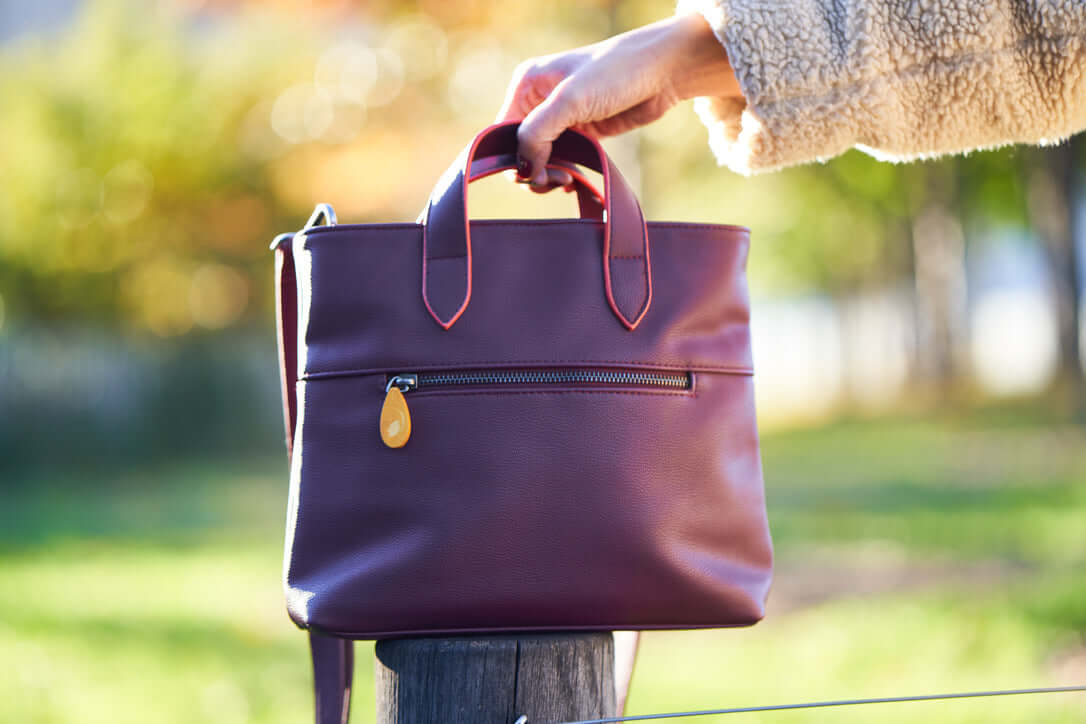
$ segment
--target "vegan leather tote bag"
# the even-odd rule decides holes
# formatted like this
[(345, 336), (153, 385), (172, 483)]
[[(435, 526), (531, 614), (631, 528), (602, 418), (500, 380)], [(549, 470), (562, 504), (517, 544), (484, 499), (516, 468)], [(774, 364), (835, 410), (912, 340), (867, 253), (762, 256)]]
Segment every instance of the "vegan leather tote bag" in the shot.
[(602, 191), (575, 172), (582, 219), (469, 221), (468, 182), (516, 166), (516, 123), (484, 129), (439, 180), (418, 223), (336, 224), (332, 209), (321, 205), (303, 230), (276, 238), (281, 365), (291, 466), (284, 571), (288, 615), (311, 633), (319, 722), (345, 721), (351, 674), (351, 639), (528, 631), (696, 628), (749, 625), (762, 618), (772, 566), (754, 409), (746, 262), (750, 234), (744, 228), (722, 225), (645, 222), (638, 201), (597, 141), (569, 130), (555, 142), (552, 164), (602, 173)]

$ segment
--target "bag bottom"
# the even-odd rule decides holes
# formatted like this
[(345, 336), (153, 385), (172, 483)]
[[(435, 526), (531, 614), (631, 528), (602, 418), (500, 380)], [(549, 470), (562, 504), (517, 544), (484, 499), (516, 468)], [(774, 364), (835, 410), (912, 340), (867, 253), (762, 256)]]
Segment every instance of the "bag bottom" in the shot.
[(592, 625), (588, 626), (495, 627), (422, 630), (405, 630), (374, 632), (360, 631), (356, 632), (332, 631), (313, 626), (297, 626), (302, 629), (323, 635), (352, 640), (378, 640), (396, 638), (444, 638), (460, 636), (495, 635), (541, 634), (565, 632), (624, 631), (702, 630), (709, 629), (742, 628), (749, 627), (761, 621), (760, 617), (749, 621), (725, 624), (715, 623), (693, 625), (685, 624), (679, 626), (666, 624), (654, 625), (639, 625), (617, 624), (613, 626)]

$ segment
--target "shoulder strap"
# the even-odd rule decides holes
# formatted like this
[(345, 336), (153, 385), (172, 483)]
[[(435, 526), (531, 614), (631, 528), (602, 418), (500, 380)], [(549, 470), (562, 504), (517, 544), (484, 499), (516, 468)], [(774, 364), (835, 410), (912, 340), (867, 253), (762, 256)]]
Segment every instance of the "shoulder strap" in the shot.
[[(298, 344), (297, 283), (291, 238), (283, 238), (275, 246), (275, 263), (277, 310), (277, 334), (288, 459), (292, 453), (293, 441), (297, 413), (296, 386), (298, 377), (297, 362)], [(350, 696), (353, 676), (353, 641), (320, 634), (311, 630), (309, 636), (314, 683), (315, 716), (316, 724), (347, 724), (349, 716)]]
[(315, 720), (317, 724), (347, 724), (349, 717), (351, 689), (353, 677), (353, 641), (336, 637), (322, 635), (311, 630), (309, 634), (310, 649), (313, 668), (314, 682)]
[(282, 395), (286, 433), (286, 447), (289, 460), (292, 453), (294, 429), (296, 418), (297, 346), (297, 288), (295, 267), (292, 249), (292, 238), (288, 235), (282, 235), (275, 247), (275, 274), (277, 335)]

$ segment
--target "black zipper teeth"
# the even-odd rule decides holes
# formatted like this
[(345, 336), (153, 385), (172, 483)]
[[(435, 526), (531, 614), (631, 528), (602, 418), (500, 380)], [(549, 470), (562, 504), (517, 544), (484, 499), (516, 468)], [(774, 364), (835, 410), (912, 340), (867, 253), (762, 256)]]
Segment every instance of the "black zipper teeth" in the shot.
[(569, 369), (555, 370), (506, 370), (422, 373), (418, 374), (418, 387), (468, 385), (557, 384), (606, 384), (688, 389), (691, 385), (690, 375), (685, 372), (675, 372)]

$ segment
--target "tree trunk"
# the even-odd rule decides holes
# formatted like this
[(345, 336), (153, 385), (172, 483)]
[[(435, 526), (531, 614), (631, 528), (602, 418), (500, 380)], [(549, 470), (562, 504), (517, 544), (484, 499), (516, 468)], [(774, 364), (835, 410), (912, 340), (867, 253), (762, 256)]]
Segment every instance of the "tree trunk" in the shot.
[(1077, 240), (1079, 227), (1078, 212), (1080, 184), (1079, 158), (1086, 147), (1081, 135), (1064, 144), (1039, 150), (1029, 182), (1029, 209), (1033, 224), (1044, 245), (1049, 266), (1057, 320), (1059, 356), (1056, 384), (1057, 392), (1069, 394), (1076, 408), (1081, 411), (1086, 405), (1084, 399), (1084, 375), (1081, 361), (1080, 320), (1080, 301), (1082, 297), (1082, 253)]
[(937, 164), (926, 164), (920, 171), (923, 187), (919, 194), (922, 200), (911, 224), (916, 318), (916, 376), (921, 384), (944, 394), (948, 393), (959, 378), (963, 367), (968, 330), (967, 317), (967, 283), (965, 265), (965, 242), (962, 227), (957, 215), (958, 183), (957, 160), (948, 160)]

